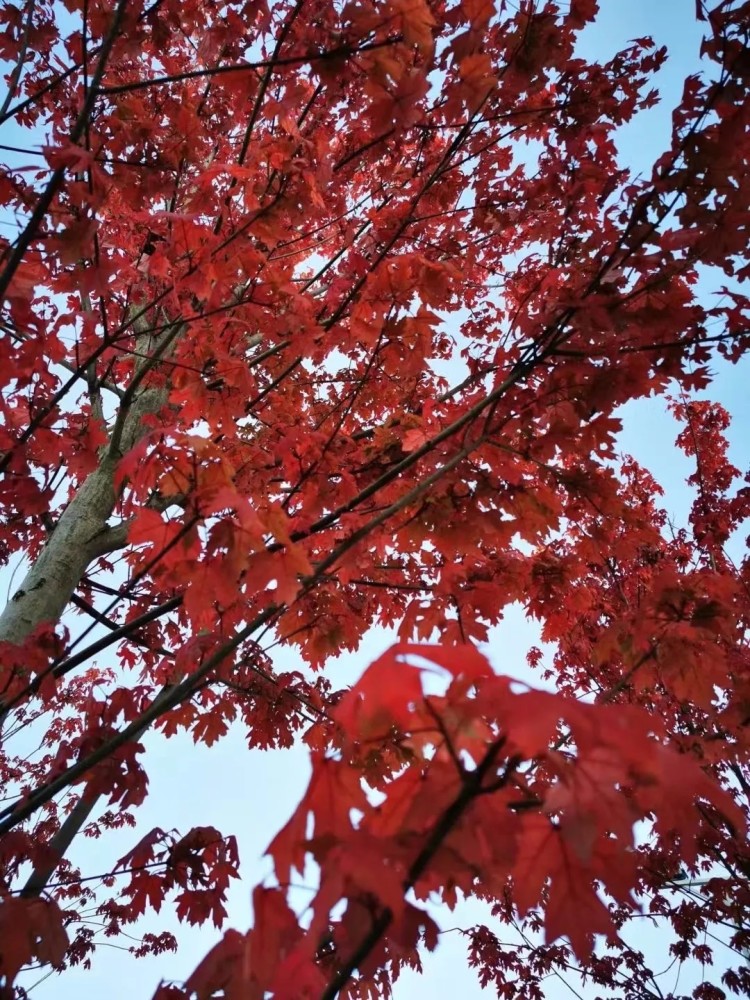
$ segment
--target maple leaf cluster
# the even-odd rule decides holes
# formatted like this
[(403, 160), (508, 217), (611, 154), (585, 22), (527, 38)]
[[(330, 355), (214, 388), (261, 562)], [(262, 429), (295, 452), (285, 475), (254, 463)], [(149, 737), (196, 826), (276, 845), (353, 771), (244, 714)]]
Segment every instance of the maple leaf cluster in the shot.
[[(439, 940), (425, 902), (478, 898), (527, 936), (510, 951), (491, 926), (464, 927), (470, 966), (502, 996), (539, 997), (544, 976), (571, 967), (616, 995), (658, 996), (655, 975), (620, 933), (641, 904), (674, 930), (676, 958), (710, 960), (700, 934), (720, 924), (738, 953), (749, 948), (750, 562), (731, 553), (750, 510), (750, 489), (728, 457), (729, 413), (706, 395), (716, 359), (737, 364), (750, 347), (748, 157), (750, 3), (697, 4), (704, 72), (686, 78), (667, 148), (637, 177), (623, 163), (619, 130), (659, 100), (651, 82), (668, 55), (644, 36), (599, 62), (581, 55), (580, 36), (598, 15), (596, 0), (351, 0), (64, 0), (0, 6), (0, 48), (7, 88), (0, 110), (7, 162), (0, 173), (4, 235), (0, 240), (0, 564), (21, 565), (0, 623), (0, 991), (22, 997), (25, 968), (89, 963), (101, 939), (148, 927), (132, 954), (159, 955), (177, 944), (153, 915), (170, 908), (182, 922), (224, 926), (228, 887), (240, 870), (236, 840), (206, 822), (180, 834), (166, 819), (99, 876), (70, 861), (71, 844), (136, 826), (148, 788), (150, 731), (210, 746), (239, 728), (251, 748), (308, 746), (313, 772), (303, 800), (269, 847), (276, 875), (254, 891), (252, 930), (229, 930), (183, 985), (161, 985), (158, 998), (388, 996), (399, 973)], [(622, 405), (655, 394), (668, 398), (695, 499), (686, 525), (674, 528), (659, 505), (659, 478), (616, 450)], [(515, 604), (538, 623), (543, 645), (527, 658), (556, 692), (519, 691), (476, 651)], [(325, 665), (378, 624), (397, 628), (400, 642), (346, 691), (333, 691)], [(747, 967), (737, 963), (695, 993), (696, 1000), (750, 991)], [(308, 911), (294, 911), (290, 880), (317, 871)], [(681, 870), (700, 880), (701, 892), (681, 892)], [(292, 661), (283, 670), (268, 654), (278, 645)], [(424, 681), (439, 667), (441, 694)]]

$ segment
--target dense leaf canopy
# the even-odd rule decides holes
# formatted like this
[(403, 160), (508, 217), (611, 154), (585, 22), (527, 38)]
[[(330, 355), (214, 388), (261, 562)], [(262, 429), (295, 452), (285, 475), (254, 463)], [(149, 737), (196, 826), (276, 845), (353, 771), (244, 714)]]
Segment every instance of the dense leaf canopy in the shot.
[[(169, 904), (184, 922), (224, 924), (227, 887), (240, 866), (235, 838), (207, 823), (186, 832), (139, 829), (133, 848), (97, 881), (67, 858), (74, 837), (134, 825), (149, 788), (145, 732), (184, 733), (209, 746), (240, 725), (251, 747), (308, 746), (313, 774), (299, 809), (269, 843), (276, 877), (254, 890), (252, 931), (228, 930), (186, 984), (162, 984), (158, 1000), (388, 996), (396, 975), (439, 941), (426, 901), (487, 900), (497, 921), (465, 929), (471, 966), (502, 997), (540, 998), (544, 976), (576, 966), (601, 996), (662, 997), (653, 969), (619, 934), (641, 904), (674, 928), (674, 956), (708, 961), (702, 931), (721, 924), (738, 954), (750, 947), (750, 854), (747, 850), (750, 566), (726, 549), (750, 511), (750, 492), (727, 457), (728, 412), (709, 396), (715, 359), (738, 363), (750, 346), (748, 306), (750, 3), (696, 4), (704, 32), (702, 73), (686, 78), (670, 141), (646, 173), (634, 175), (617, 149), (618, 130), (659, 100), (651, 82), (667, 55), (644, 37), (598, 63), (582, 57), (577, 38), (598, 13), (596, 0), (151, 0), (32, 0), (0, 7), (0, 40), (7, 90), (0, 112), (6, 164), (0, 178), (5, 237), (0, 240), (0, 560), (21, 567), (1, 618), (0, 993), (23, 997), (24, 968), (87, 962), (103, 936), (143, 933), (136, 956), (172, 949), (173, 937), (141, 921)], [(661, 508), (655, 474), (616, 452), (623, 403), (665, 393), (694, 471), (691, 521), (675, 529)], [(550, 656), (532, 647), (528, 659), (556, 691), (522, 690), (492, 670), (477, 647), (514, 604), (538, 621)], [(325, 665), (376, 625), (397, 626), (401, 641), (346, 691), (333, 691)], [(748, 968), (741, 957), (695, 990), (696, 1000), (750, 993)], [(525, 928), (527, 945), (509, 950), (496, 936), (502, 920)], [(295, 651), (298, 670), (282, 671), (268, 658), (271, 641)], [(301, 915), (288, 892), (302, 872), (314, 883)], [(678, 893), (686, 878), (701, 878), (701, 893)]]

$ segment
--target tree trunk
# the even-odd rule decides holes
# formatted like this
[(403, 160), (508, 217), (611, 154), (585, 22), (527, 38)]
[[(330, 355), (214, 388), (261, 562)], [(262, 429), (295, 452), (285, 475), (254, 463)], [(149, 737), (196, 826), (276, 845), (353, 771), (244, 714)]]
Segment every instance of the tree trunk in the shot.
[(113, 482), (115, 463), (110, 457), (104, 457), (97, 469), (88, 476), (64, 511), (41, 552), (0, 616), (0, 640), (19, 645), (43, 623), (56, 623), (60, 618), (92, 559), (101, 552), (101, 540), (108, 529), (107, 522), (114, 509), (115, 497)]

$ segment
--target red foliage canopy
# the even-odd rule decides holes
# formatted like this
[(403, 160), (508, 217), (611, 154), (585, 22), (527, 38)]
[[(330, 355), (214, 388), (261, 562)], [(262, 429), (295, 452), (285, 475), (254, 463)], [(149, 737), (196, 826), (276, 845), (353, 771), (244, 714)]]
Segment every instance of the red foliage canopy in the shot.
[[(748, 226), (749, 2), (696, 3), (706, 73), (686, 78), (669, 145), (646, 175), (634, 176), (617, 155), (617, 130), (658, 100), (649, 83), (666, 56), (644, 37), (600, 63), (583, 59), (577, 37), (597, 15), (597, 0), (294, 0), (64, 0), (0, 6), (0, 46), (8, 90), (0, 112), (8, 163), (0, 175), (0, 203), (16, 234), (1, 240), (0, 559), (27, 567), (0, 618), (0, 776), (8, 789), (0, 813), (0, 992), (23, 997), (23, 968), (87, 962), (96, 947), (90, 912), (111, 937), (171, 900), (181, 921), (224, 925), (227, 886), (238, 871), (237, 843), (211, 826), (148, 832), (97, 882), (65, 857), (75, 835), (133, 825), (148, 784), (142, 737), (150, 727), (210, 745), (239, 725), (253, 748), (307, 743), (313, 772), (303, 801), (269, 846), (276, 877), (255, 890), (252, 931), (228, 931), (183, 986), (161, 985), (158, 1000), (387, 996), (398, 972), (439, 940), (424, 901), (477, 897), (532, 934), (510, 951), (486, 925), (466, 929), (470, 963), (501, 997), (539, 997), (543, 976), (570, 966), (618, 996), (660, 996), (653, 973), (620, 933), (642, 900), (676, 931), (675, 956), (708, 960), (698, 932), (722, 922), (737, 952), (750, 948), (748, 813), (750, 563), (733, 561), (725, 548), (749, 511), (750, 493), (727, 458), (727, 411), (702, 397), (716, 354), (736, 363), (750, 347)], [(691, 524), (671, 532), (650, 473), (615, 450), (623, 403), (672, 388), (681, 449), (695, 462)], [(519, 689), (493, 671), (476, 648), (516, 602), (539, 623), (552, 657), (530, 649), (528, 662), (555, 681), (556, 693)], [(397, 625), (402, 641), (345, 692), (333, 692), (324, 665), (377, 624)], [(750, 991), (743, 962), (695, 990), (701, 1000)], [(313, 861), (318, 875), (307, 912), (294, 912), (289, 885)], [(269, 638), (297, 648), (301, 669), (283, 673), (268, 658)], [(145, 933), (135, 955), (173, 948), (170, 933)], [(715, 300), (696, 284), (707, 273), (730, 283)], [(680, 896), (680, 872), (703, 876), (701, 892)]]

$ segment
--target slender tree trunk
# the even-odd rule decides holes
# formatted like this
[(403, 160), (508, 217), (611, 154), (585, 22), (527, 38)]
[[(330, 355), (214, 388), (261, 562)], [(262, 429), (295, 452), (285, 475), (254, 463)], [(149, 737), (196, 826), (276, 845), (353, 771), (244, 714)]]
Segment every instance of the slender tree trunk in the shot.
[(101, 550), (100, 543), (108, 529), (107, 523), (114, 510), (115, 498), (113, 482), (115, 463), (108, 457), (104, 457), (95, 471), (88, 476), (64, 511), (41, 552), (0, 616), (0, 640), (19, 645), (44, 622), (57, 623), (91, 561)]
[[(58, 622), (92, 561), (105, 552), (122, 546), (126, 542), (127, 525), (110, 526), (108, 522), (114, 512), (116, 501), (114, 477), (118, 459), (137, 443), (143, 433), (143, 416), (156, 412), (166, 403), (167, 394), (165, 388), (142, 387), (119, 413), (115, 425), (118, 429), (117, 447), (108, 446), (103, 449), (99, 464), (81, 485), (55, 525), (46, 544), (0, 616), (0, 640), (19, 645), (42, 624)], [(73, 841), (92, 812), (100, 796), (84, 792), (78, 802), (46, 845), (45, 860), (34, 868), (23, 890), (24, 896), (36, 896), (42, 892)], [(0, 726), (4, 714), (0, 712)]]

